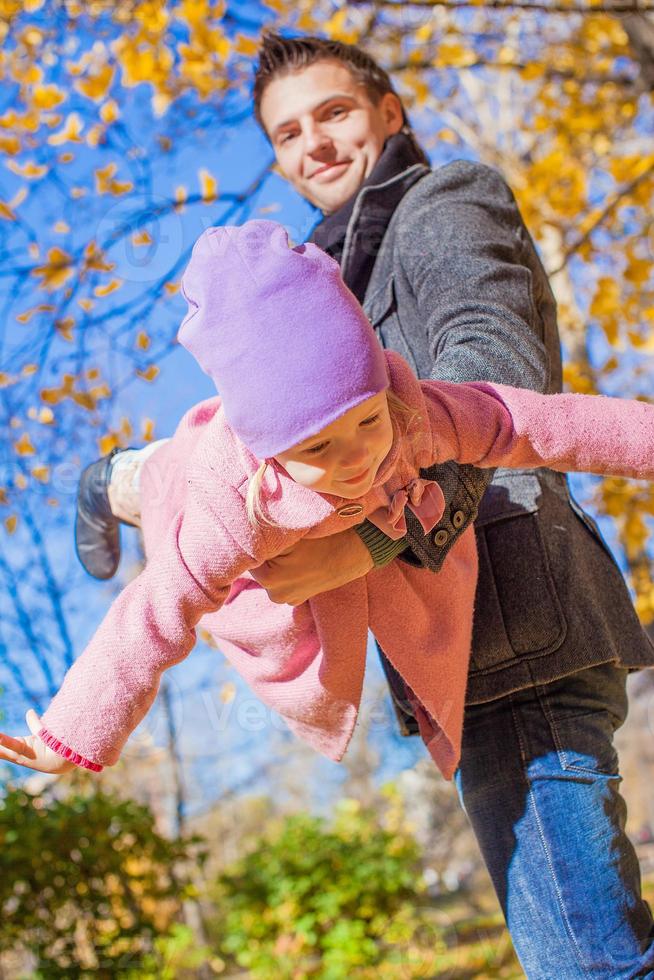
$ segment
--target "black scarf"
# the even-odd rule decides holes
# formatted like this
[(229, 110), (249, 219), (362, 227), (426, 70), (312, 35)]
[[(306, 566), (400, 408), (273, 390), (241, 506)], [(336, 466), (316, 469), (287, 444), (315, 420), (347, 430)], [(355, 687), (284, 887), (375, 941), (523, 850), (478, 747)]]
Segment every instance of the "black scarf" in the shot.
[[(359, 195), (365, 187), (382, 184), (418, 163), (429, 166), (429, 161), (411, 133), (401, 131), (387, 139), (381, 154), (370, 174), (354, 194), (336, 211), (324, 217), (313, 229), (309, 239), (341, 263), (347, 229)], [(368, 201), (358, 216), (352, 259), (348, 264), (346, 283), (362, 302), (382, 239), (391, 216), (405, 192), (414, 180), (406, 187), (399, 181), (391, 188), (386, 189)]]

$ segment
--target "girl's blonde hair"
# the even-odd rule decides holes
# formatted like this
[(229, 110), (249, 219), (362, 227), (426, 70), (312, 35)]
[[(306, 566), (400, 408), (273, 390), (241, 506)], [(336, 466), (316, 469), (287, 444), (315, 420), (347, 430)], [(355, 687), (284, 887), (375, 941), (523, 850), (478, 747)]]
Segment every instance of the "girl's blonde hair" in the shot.
[[(249, 480), (245, 501), (248, 520), (254, 526), (262, 526), (275, 527), (279, 526), (264, 512), (261, 490), (269, 462), (264, 460)], [(389, 411), (394, 430), (405, 433), (412, 422), (421, 420), (417, 410), (409, 406), (404, 402), (389, 388), (386, 393)]]

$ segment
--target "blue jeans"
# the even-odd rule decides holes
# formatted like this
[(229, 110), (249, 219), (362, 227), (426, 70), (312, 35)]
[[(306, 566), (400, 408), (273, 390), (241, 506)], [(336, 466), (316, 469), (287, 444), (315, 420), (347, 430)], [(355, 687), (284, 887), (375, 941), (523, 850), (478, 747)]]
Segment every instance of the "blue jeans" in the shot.
[(493, 702), (468, 707), (465, 720), (462, 761), (455, 777), (459, 794), (473, 828), (502, 906), (517, 954), (529, 980), (574, 980), (587, 977), (623, 980), (630, 978), (654, 978), (654, 927), (650, 908), (641, 896), (640, 874), (635, 852), (624, 831), (626, 808), (619, 791), (620, 776), (612, 737), (627, 715), (626, 670), (607, 664), (587, 669), (558, 681), (516, 693)]

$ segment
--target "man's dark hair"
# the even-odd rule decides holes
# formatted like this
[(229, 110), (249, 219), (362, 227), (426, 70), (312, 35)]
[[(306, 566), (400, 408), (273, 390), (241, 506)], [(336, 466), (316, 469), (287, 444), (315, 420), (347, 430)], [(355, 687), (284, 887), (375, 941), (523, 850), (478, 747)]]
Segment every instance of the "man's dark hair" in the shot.
[[(355, 80), (364, 86), (372, 103), (376, 105), (387, 92), (396, 93), (388, 73), (376, 63), (372, 57), (358, 47), (337, 41), (311, 36), (288, 38), (272, 33), (265, 33), (262, 38), (253, 90), (254, 114), (259, 125), (265, 130), (260, 113), (261, 102), (265, 89), (276, 78), (303, 69), (320, 61), (337, 60), (347, 67)], [(408, 120), (403, 106), (403, 122), (408, 126)]]

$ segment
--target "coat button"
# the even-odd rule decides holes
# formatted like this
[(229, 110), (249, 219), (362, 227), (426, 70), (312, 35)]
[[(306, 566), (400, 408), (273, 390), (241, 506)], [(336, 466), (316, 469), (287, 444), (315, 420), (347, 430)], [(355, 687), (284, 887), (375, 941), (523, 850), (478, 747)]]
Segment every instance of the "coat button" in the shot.
[(336, 512), (340, 517), (345, 518), (354, 517), (360, 515), (363, 511), (363, 505), (354, 503), (348, 505), (344, 505), (338, 508)]
[(455, 529), (459, 529), (465, 522), (466, 516), (464, 512), (458, 509), (454, 514), (452, 518), (452, 523)]
[(447, 542), (449, 537), (447, 530), (441, 529), (436, 531), (433, 537), (434, 544), (440, 547), (444, 546)]

